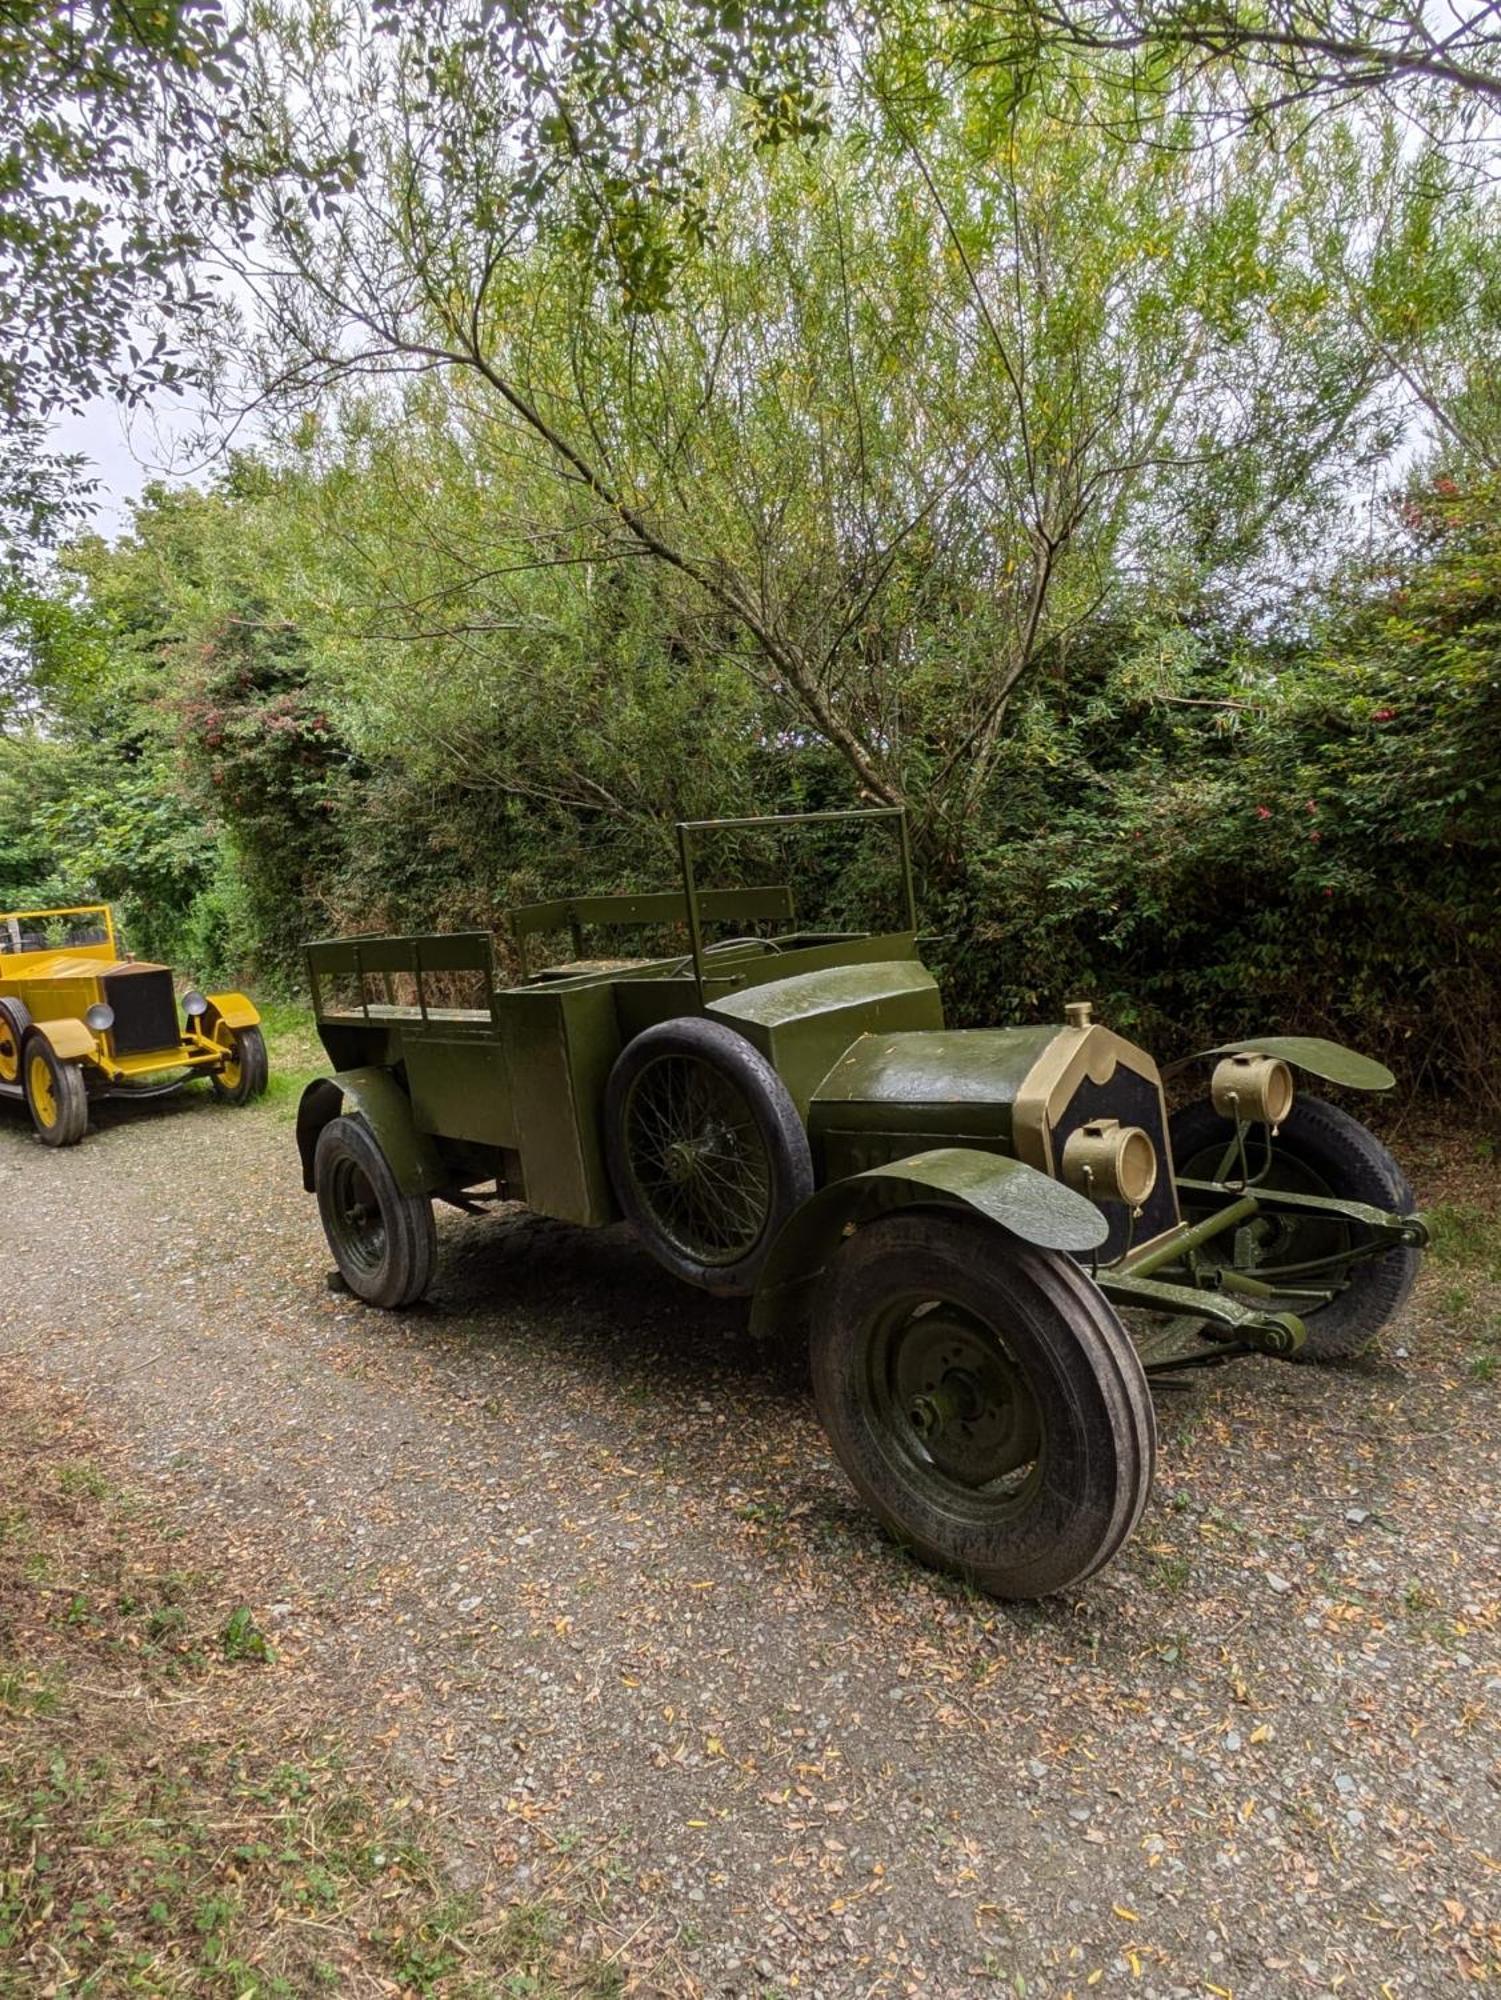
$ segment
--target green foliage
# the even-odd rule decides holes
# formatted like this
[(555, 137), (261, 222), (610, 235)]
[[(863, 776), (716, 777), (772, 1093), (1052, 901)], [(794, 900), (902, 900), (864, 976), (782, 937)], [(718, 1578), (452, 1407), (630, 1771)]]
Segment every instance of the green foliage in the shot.
[(233, 211), (231, 192), (218, 168), (223, 135), (202, 90), (224, 87), (233, 51), (226, 15), (213, 0), (158, 0), (143, 8), (117, 0), (7, 0), (0, 26), (0, 421), (83, 401), (110, 380), (131, 400), (150, 386), (175, 386), (180, 368), (163, 334), (141, 345), (140, 320), (145, 313), (180, 314), (201, 297), (185, 261), (203, 243), (209, 204), (222, 219)]
[(224, 1656), (227, 1661), (268, 1663), (274, 1660), (275, 1653), (265, 1635), (255, 1623), (250, 1607), (240, 1605), (232, 1611), (221, 1633), (221, 1644)]
[(1409, 1079), (1501, 1092), (1494, 1044), (1501, 916), (1501, 542), (1494, 481), (1464, 493), (1447, 481), (1405, 503), (1393, 546), (1381, 562), (1346, 574), (1347, 602), (1300, 646), (1213, 645), (1181, 632), (1156, 633), (1108, 657), (1068, 726), (1040, 705), (1013, 743), (1002, 782), (1028, 823), (978, 852), (956, 906), (956, 921), (977, 936), (954, 968), (973, 1006), (999, 989), (1009, 1007), (1057, 1006), (1067, 989), (1094, 990), (1118, 1022), (1189, 1039), (1273, 1019), (1352, 1034), (1389, 1052)]
[[(244, 274), (244, 388), (264, 399), (266, 442), (228, 461), (207, 491), (150, 489), (119, 542), (70, 548), (61, 578), (31, 571), (11, 597), (15, 694), (0, 725), (0, 882), (121, 897), (135, 942), (194, 971), (292, 983), (305, 936), (368, 927), (496, 925), (504, 905), (580, 885), (619, 889), (671, 879), (674, 818), (871, 800), (906, 803), (957, 1019), (1025, 1017), (1089, 990), (1115, 1021), (1169, 1047), (1271, 1019), (1372, 1040), (1430, 1082), (1495, 1074), (1496, 867), (1495, 193), (1456, 168), (1464, 115), (1423, 141), (1374, 115), (1304, 120), (1269, 106), (1200, 144), (1224, 78), (1098, 49), (1039, 47), (1023, 72), (984, 55), (982, 17), (907, 7), (822, 42), (822, 18), (798, 7), (686, 10), (682, 42), (632, 41), (633, 8), (531, 17), (455, 3), (433, 9), (264, 9), (254, 21), (260, 227), (281, 275)], [(1427, 411), (1441, 455), (1357, 550), (1352, 495), (1381, 488), (1415, 406)], [(831, 839), (798, 887), (833, 914), (869, 885)]]
[[(272, 965), (292, 965), (298, 944), (318, 923), (318, 885), (333, 875), (351, 827), (340, 825), (341, 804), (347, 821), (350, 804), (340, 794), (351, 763), (317, 691), (309, 686), (309, 664), (297, 632), (287, 621), (251, 614), (217, 623), (202, 641), (175, 702), (183, 766), (189, 782), (226, 831), (231, 878), (243, 903), (243, 923)], [(234, 920), (224, 908), (225, 927), (232, 932)]]

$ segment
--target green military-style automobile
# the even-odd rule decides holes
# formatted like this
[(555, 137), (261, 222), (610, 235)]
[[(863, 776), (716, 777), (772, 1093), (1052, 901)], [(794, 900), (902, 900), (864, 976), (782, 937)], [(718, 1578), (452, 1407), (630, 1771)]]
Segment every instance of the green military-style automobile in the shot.
[[(361, 937), (310, 944), (306, 959), (320, 1035), (334, 1072), (306, 1088), (296, 1124), (302, 1167), (344, 1284), (370, 1305), (399, 1309), (423, 1297), (436, 1270), (434, 1203), (516, 1202), (579, 1225), (626, 1222), (666, 1269), (708, 1292), (749, 1297), (755, 1330), (808, 1329), (817, 1406), (837, 1457), (868, 1505), (911, 1550), (1002, 1598), (1032, 1598), (1074, 1586), (1112, 1560), (1140, 1519), (1154, 1473), (1153, 1378), (1247, 1354), (1334, 1361), (1362, 1353), (1408, 1299), (1427, 1232), (1400, 1166), (1366, 1127), (1294, 1080), (1381, 1091), (1394, 1081), (1380, 1064), (1323, 1039), (1265, 1034), (1202, 1053), (1204, 1086), (1169, 1119), (1159, 1065), (1075, 1001), (1062, 1022), (994, 1029), (948, 1029), (936, 981), (921, 960), (905, 817), (879, 811), (679, 825), (680, 886), (662, 893), (565, 899), (515, 910), (509, 922), (521, 976), (497, 986), (490, 934)], [(786, 885), (720, 886), (705, 879), (705, 843), (803, 828), (824, 839), (839, 820), (889, 841), (901, 908), (885, 929), (801, 929)], [(586, 959), (586, 931), (681, 931), (687, 950), (639, 959)], [(538, 937), (568, 934), (572, 958), (529, 969)]]

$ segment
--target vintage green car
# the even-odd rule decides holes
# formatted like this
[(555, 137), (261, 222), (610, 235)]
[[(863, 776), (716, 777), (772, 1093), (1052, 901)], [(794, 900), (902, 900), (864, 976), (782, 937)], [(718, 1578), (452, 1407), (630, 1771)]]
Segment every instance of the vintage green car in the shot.
[(239, 992), (184, 993), (180, 1012), (170, 968), (124, 957), (108, 905), (0, 912), (0, 1097), (24, 1099), (40, 1141), (55, 1148), (76, 1144), (87, 1131), (89, 1100), (104, 1096), (150, 1098), (176, 1089), (196, 1075), (207, 1076), (216, 1095), (230, 1103), (246, 1104), (266, 1089), (267, 1057), (256, 1008)]
[[(1363, 1351), (1408, 1298), (1427, 1233), (1401, 1169), (1372, 1134), (1336, 1105), (1294, 1091), (1293, 1071), (1346, 1088), (1386, 1089), (1394, 1079), (1378, 1064), (1324, 1040), (1266, 1034), (1204, 1053), (1209, 1086), (1169, 1119), (1158, 1064), (1074, 1002), (1062, 1022), (1001, 1029), (946, 1029), (937, 984), (920, 959), (905, 818), (876, 812), (680, 825), (681, 887), (661, 894), (573, 898), (516, 910), (509, 919), (522, 977), (496, 986), (490, 935), (368, 936), (309, 945), (306, 959), (320, 1035), (335, 1073), (305, 1090), (296, 1124), (301, 1162), (344, 1284), (367, 1303), (400, 1308), (422, 1297), (436, 1268), (433, 1200), (517, 1202), (581, 1225), (626, 1221), (663, 1266), (706, 1291), (751, 1297), (754, 1328), (808, 1327), (817, 1407), (838, 1458), (867, 1503), (911, 1549), (1002, 1597), (1033, 1597), (1074, 1585), (1112, 1559), (1141, 1517), (1155, 1470), (1152, 1378), (1247, 1353), (1338, 1359)], [(892, 927), (868, 932), (799, 929), (787, 886), (706, 886), (705, 842), (858, 820), (890, 841), (901, 901)], [(585, 962), (585, 929), (678, 926), (688, 947), (674, 956)], [(527, 972), (530, 941), (567, 931), (574, 960)]]

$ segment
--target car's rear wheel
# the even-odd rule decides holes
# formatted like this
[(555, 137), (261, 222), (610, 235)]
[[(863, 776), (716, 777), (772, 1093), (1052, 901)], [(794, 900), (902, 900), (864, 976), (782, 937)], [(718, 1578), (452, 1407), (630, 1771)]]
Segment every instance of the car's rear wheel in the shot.
[(0, 999), (0, 1085), (19, 1086), (22, 1078), (22, 1045), (31, 1023), (30, 1011), (18, 999)]
[(395, 1310), (413, 1304), (426, 1292), (436, 1266), (437, 1244), (431, 1199), (404, 1193), (368, 1125), (359, 1115), (334, 1117), (319, 1134), (314, 1159), (314, 1185), (325, 1235), (345, 1283), (354, 1294), (371, 1305)]
[(1137, 1352), (1107, 1300), (1071, 1258), (1030, 1246), (973, 1217), (920, 1210), (888, 1216), (859, 1229), (829, 1260), (814, 1301), (811, 1360), (817, 1408), (838, 1458), (861, 1495), (899, 1540), (930, 1564), (958, 1573), (998, 1598), (1033, 1599), (1078, 1584), (1113, 1558), (1135, 1527), (1150, 1491), (1155, 1465), (1155, 1422)]
[(742, 1296), (751, 1293), (779, 1228), (813, 1193), (814, 1179), (809, 1142), (792, 1097), (772, 1066), (740, 1035), (722, 1023), (689, 1016), (650, 1027), (631, 1041), (614, 1064), (605, 1093), (606, 1159), (617, 1200), (643, 1242), (667, 1269), (720, 1296)]
[[(1341, 1261), (1341, 1252), (1359, 1248), (1361, 1230), (1336, 1218), (1265, 1216), (1233, 1234), (1218, 1253), (1214, 1241), (1202, 1247), (1200, 1258), (1213, 1263), (1216, 1256), (1262, 1281), (1275, 1284), (1281, 1274), (1292, 1288), (1329, 1289), (1334, 1295), (1322, 1306), (1289, 1295), (1285, 1304), (1305, 1321), (1308, 1338), (1297, 1358), (1318, 1362), (1352, 1358), (1370, 1349), (1384, 1326), (1403, 1308), (1417, 1279), (1419, 1251), (1400, 1245), (1382, 1255)], [(1272, 1141), (1271, 1160), (1261, 1184), (1272, 1189), (1353, 1200), (1400, 1215), (1414, 1212), (1413, 1190), (1392, 1154), (1367, 1128), (1338, 1108), (1319, 1099), (1299, 1095)], [(1219, 1179), (1235, 1130), (1207, 1101), (1194, 1101), (1175, 1114), (1170, 1131), (1176, 1174), (1191, 1181)], [(1251, 1168), (1257, 1172), (1264, 1157), (1263, 1137), (1253, 1133), (1248, 1140)], [(1183, 1196), (1184, 1220), (1195, 1220), (1213, 1209), (1194, 1210), (1191, 1196)]]
[(33, 1029), (27, 1036), (21, 1051), (24, 1096), (38, 1136), (48, 1147), (61, 1148), (76, 1144), (84, 1137), (88, 1123), (87, 1092), (83, 1074), (77, 1065), (61, 1060), (45, 1034)]
[(228, 1051), (224, 1060), (210, 1076), (213, 1093), (222, 1101), (237, 1105), (247, 1104), (265, 1093), (268, 1080), (268, 1058), (262, 1031), (254, 1026), (218, 1031), (220, 1040), (227, 1037)]

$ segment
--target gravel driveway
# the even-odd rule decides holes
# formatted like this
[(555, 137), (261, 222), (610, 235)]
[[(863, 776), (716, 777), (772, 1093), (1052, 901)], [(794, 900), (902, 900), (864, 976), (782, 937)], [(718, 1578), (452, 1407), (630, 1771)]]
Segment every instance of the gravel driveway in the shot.
[[(0, 1348), (12, 1365), (68, 1387), (249, 1578), (282, 1655), (310, 1665), (340, 1726), (399, 1757), (444, 1822), (457, 1869), (503, 1897), (583, 1867), (611, 1881), (608, 1936), (642, 1992), (867, 1999), (894, 1994), (1426, 1995), (1501, 1976), (1501, 1532), (1495, 1386), (1476, 1359), (1501, 1306), (1494, 1249), (1434, 1266), (1382, 1358), (1337, 1372), (1239, 1362), (1162, 1401), (1158, 1492), (1124, 1559), (1070, 1600), (1002, 1608), (915, 1567), (865, 1517), (831, 1460), (811, 1409), (801, 1357), (753, 1347), (742, 1312), (679, 1288), (615, 1232), (592, 1236), (526, 1218), (439, 1217), (444, 1266), (429, 1306), (383, 1317), (329, 1292), (315, 1208), (299, 1184), (287, 1097), (239, 1114), (194, 1095), (126, 1113), (106, 1106), (78, 1150), (45, 1152), (12, 1107), (0, 1107)], [(1411, 1163), (1424, 1199), (1444, 1195), (1457, 1158), (1419, 1148)]]

